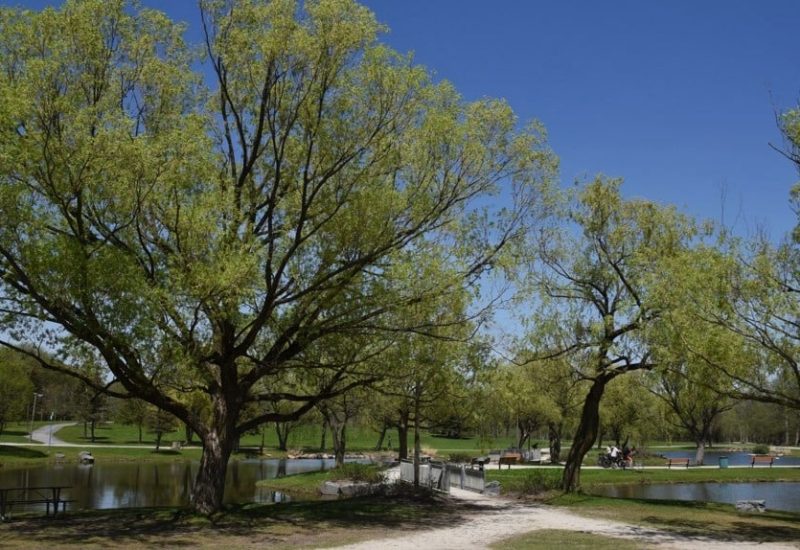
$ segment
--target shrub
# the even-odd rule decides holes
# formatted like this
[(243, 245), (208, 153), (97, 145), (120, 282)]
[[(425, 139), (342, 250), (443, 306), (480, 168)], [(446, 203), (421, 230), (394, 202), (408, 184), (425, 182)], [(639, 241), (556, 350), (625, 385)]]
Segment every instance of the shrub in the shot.
[(449, 454), (448, 461), (454, 463), (464, 463), (468, 464), (471, 463), (472, 455), (462, 452), (454, 452)]
[(755, 454), (767, 454), (771, 451), (769, 445), (761, 444), (757, 444), (759, 445), (755, 445), (752, 449), (752, 453)]
[(384, 480), (384, 476), (379, 466), (374, 464), (346, 463), (341, 466), (335, 468), (331, 473), (332, 480), (350, 480), (356, 482), (363, 482), (375, 484), (380, 483)]
[(527, 494), (537, 494), (553, 490), (557, 490), (561, 488), (561, 470), (544, 469), (539, 470), (533, 469), (521, 481), (520, 492)]

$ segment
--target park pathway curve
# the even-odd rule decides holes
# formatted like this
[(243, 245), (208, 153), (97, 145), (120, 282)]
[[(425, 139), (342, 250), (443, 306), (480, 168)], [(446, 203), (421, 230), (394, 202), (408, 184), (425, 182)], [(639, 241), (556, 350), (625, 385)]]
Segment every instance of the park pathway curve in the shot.
[(69, 426), (75, 425), (75, 422), (69, 422), (67, 423), (49, 424), (35, 429), (31, 434), (31, 439), (34, 441), (53, 446), (73, 446), (71, 444), (61, 440), (54, 435), (59, 429)]

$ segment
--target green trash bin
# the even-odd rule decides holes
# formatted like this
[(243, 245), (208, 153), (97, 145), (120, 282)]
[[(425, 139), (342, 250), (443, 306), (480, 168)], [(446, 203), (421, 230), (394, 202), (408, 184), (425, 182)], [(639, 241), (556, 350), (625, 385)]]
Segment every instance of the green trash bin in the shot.
[(719, 459), (719, 468), (723, 469), (727, 469), (729, 464), (728, 458), (730, 458), (727, 456), (720, 456)]

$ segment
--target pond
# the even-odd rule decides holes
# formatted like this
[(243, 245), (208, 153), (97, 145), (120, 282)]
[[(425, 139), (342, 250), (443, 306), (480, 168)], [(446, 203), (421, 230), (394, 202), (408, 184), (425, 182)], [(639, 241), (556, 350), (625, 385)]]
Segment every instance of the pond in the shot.
[(778, 510), (800, 512), (800, 482), (763, 482), (759, 483), (706, 483), (631, 485), (600, 487), (593, 489), (593, 493), (602, 496), (621, 498), (633, 498), (661, 500), (702, 501), (735, 504), (737, 500), (765, 500), (767, 510)]
[[(720, 456), (725, 456), (729, 458), (729, 463), (731, 466), (744, 465), (750, 465), (752, 460), (752, 454), (748, 452), (726, 452), (722, 450), (706, 450), (704, 461), (704, 465), (718, 465)], [(678, 450), (661, 452), (666, 458), (689, 458), (693, 465), (696, 454), (694, 450)], [(800, 455), (786, 455), (788, 456), (776, 457), (774, 464), (777, 466), (800, 466)]]
[[(176, 461), (167, 463), (132, 462), (128, 463), (99, 463), (92, 465), (69, 464), (7, 469), (0, 470), (0, 488), (61, 485), (72, 487), (63, 491), (62, 498), (76, 501), (70, 505), (70, 509), (108, 509), (134, 507), (167, 506), (180, 506), (188, 504), (191, 487), (197, 471), (198, 463), (191, 461)], [(228, 468), (224, 499), (226, 503), (271, 502), (287, 500), (285, 495), (256, 487), (258, 480), (306, 472), (327, 470), (334, 466), (334, 459), (270, 459), (233, 461)]]

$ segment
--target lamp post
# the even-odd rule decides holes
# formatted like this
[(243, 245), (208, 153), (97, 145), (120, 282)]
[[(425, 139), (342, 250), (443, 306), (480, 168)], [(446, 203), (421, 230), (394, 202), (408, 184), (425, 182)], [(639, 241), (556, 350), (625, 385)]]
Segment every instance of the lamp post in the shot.
[(32, 437), (33, 429), (33, 424), (35, 419), (35, 415), (37, 399), (43, 397), (43, 394), (34, 392), (33, 397), (34, 397), (33, 402), (31, 414), (31, 419), (29, 428), (29, 441), (33, 441)]

